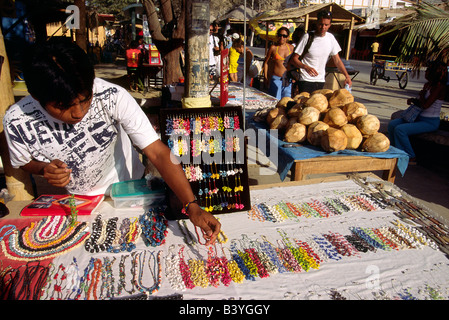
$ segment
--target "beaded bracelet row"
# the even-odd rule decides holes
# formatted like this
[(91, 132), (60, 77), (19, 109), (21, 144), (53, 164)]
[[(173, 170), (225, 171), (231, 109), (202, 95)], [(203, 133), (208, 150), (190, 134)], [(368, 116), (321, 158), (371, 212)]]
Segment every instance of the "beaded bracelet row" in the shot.
[[(245, 279), (251, 281), (261, 278), (266, 278), (278, 273), (307, 271), (319, 269), (320, 265), (329, 260), (340, 260), (344, 257), (355, 257), (370, 250), (369, 248), (388, 250), (411, 249), (420, 247), (412, 239), (424, 245), (434, 245), (416, 229), (395, 222), (395, 227), (366, 228), (356, 227), (350, 228), (351, 234), (345, 236), (332, 231), (326, 234), (314, 235), (306, 241), (291, 239), (284, 229), (276, 229), (281, 237), (274, 246), (263, 234), (260, 239), (252, 240), (245, 235), (239, 240), (231, 240), (229, 258), (223, 253), (219, 255), (216, 247), (209, 246), (206, 260), (192, 257), (185, 259), (185, 247), (181, 245), (178, 252), (174, 252), (175, 246), (171, 246), (165, 260), (165, 273), (172, 289), (177, 290), (223, 286), (228, 286), (232, 283), (242, 283)], [(161, 252), (155, 257), (155, 252), (134, 252), (130, 255), (122, 255), (120, 262), (120, 276), (116, 288), (112, 266), (115, 260), (106, 257), (102, 260), (93, 258), (89, 262), (81, 278), (78, 274), (79, 270), (75, 259), (70, 269), (63, 266), (53, 267), (53, 285), (48, 287), (45, 298), (106, 299), (114, 298), (125, 291), (129, 294), (139, 291), (149, 294), (156, 292), (161, 283)], [(126, 276), (124, 260), (131, 256), (131, 290), (126, 289)], [(145, 265), (147, 260), (153, 279), (153, 286), (147, 286), (143, 284)], [(146, 259), (148, 253), (150, 258)]]
[(168, 135), (178, 134), (185, 135), (205, 133), (206, 134), (210, 134), (215, 131), (222, 131), (226, 129), (231, 129), (236, 130), (240, 129), (240, 121), (238, 115), (226, 115), (223, 117), (215, 115), (206, 116), (208, 115), (202, 117), (198, 116), (194, 116), (183, 118), (176, 118), (168, 117), (166, 120), (166, 127), (165, 134)]
[(281, 222), (287, 220), (287, 219), (296, 220), (301, 217), (310, 218), (327, 218), (345, 213), (351, 211), (373, 211), (378, 209), (379, 207), (373, 200), (366, 195), (362, 194), (363, 195), (347, 196), (339, 198), (329, 198), (327, 197), (323, 200), (311, 199), (313, 200), (299, 203), (286, 202), (282, 201), (270, 206), (265, 203), (254, 204), (248, 212), (248, 217), (254, 220), (276, 222)]

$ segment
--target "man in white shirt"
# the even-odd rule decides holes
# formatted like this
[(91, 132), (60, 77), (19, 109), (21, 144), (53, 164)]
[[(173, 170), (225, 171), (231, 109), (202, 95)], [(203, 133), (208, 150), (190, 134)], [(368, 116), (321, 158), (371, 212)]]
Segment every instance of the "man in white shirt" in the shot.
[(12, 166), (33, 174), (41, 175), (52, 185), (66, 188), (69, 193), (84, 194), (106, 194), (113, 183), (142, 177), (144, 171), (133, 145), (141, 149), (143, 154), (153, 163), (167, 184), (182, 203), (193, 224), (201, 228), (208, 243), (214, 242), (220, 230), (220, 224), (218, 220), (199, 206), (181, 166), (173, 160), (170, 150), (159, 138), (148, 119), (136, 102), (126, 90), (101, 79), (95, 78), (94, 69), (87, 54), (75, 44), (64, 39), (53, 39), (45, 42), (36, 44), (26, 51), (23, 63), (23, 69), (29, 95), (10, 107), (6, 112), (3, 123)]
[(323, 88), (325, 83), (325, 68), (330, 56), (335, 65), (345, 77), (345, 84), (352, 85), (351, 79), (345, 67), (338, 54), (341, 50), (340, 46), (333, 35), (327, 32), (331, 26), (332, 16), (330, 12), (324, 10), (317, 13), (317, 25), (314, 34), (313, 40), (308, 50), (300, 60), (301, 57), (311, 34), (305, 34), (297, 46), (293, 55), (289, 62), (290, 66), (288, 69), (299, 68), (301, 79), (298, 84), (299, 92), (312, 92)]

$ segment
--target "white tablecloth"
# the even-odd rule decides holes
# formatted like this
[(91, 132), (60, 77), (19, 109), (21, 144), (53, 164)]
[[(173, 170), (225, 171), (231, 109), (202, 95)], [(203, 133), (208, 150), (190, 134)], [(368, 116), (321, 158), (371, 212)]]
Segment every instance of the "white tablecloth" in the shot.
[[(162, 286), (155, 296), (169, 296), (176, 293), (183, 294), (184, 299), (274, 299), (278, 300), (315, 299), (327, 300), (338, 297), (349, 299), (397, 299), (416, 298), (421, 299), (448, 298), (449, 278), (448, 260), (442, 252), (427, 246), (420, 249), (392, 250), (387, 251), (379, 249), (374, 252), (360, 253), (353, 256), (344, 256), (338, 261), (329, 259), (321, 264), (319, 268), (297, 273), (289, 272), (274, 274), (266, 278), (257, 278), (253, 281), (247, 280), (240, 284), (233, 283), (228, 287), (223, 286), (202, 288), (198, 287), (181, 291), (173, 290), (166, 278), (164, 260), (169, 251), (170, 246), (174, 246), (177, 252), (181, 246), (185, 246), (185, 258), (207, 259), (207, 248), (198, 244), (193, 248), (186, 245), (176, 221), (170, 221), (168, 234), (164, 245), (157, 247), (146, 247), (140, 239), (136, 250), (163, 251), (162, 260)], [(284, 231), (290, 239), (297, 239), (308, 242), (315, 235), (320, 235), (331, 232), (349, 235), (351, 227), (374, 227), (391, 226), (391, 222), (398, 219), (391, 210), (378, 208), (374, 211), (352, 211), (326, 218), (304, 217), (277, 222), (261, 221), (252, 218), (248, 212), (218, 215), (222, 224), (222, 229), (230, 241), (222, 245), (229, 260), (229, 249), (232, 242), (237, 243), (241, 248), (248, 244), (245, 239), (260, 240), (263, 235), (275, 246), (282, 239), (279, 230)], [(313, 199), (322, 199), (362, 191), (352, 180), (309, 185), (271, 188), (251, 191), (251, 204), (265, 203), (272, 206), (281, 201), (299, 203)], [(83, 246), (53, 260), (56, 267), (61, 263), (68, 266), (75, 255), (78, 262), (81, 274), (91, 257), (103, 258), (116, 256), (117, 260), (112, 267), (116, 284), (118, 280), (118, 262), (121, 256), (128, 253), (100, 253), (92, 255), (86, 252)], [(117, 216), (121, 219), (125, 217), (136, 217), (143, 213), (143, 209), (127, 209), (117, 210), (112, 207), (110, 202), (104, 202), (98, 211), (105, 218)], [(148, 268), (144, 273), (144, 284), (149, 287), (153, 283)], [(129, 289), (131, 274), (127, 273), (126, 280)], [(194, 228), (188, 220), (189, 230), (194, 234)], [(80, 217), (80, 219), (93, 219), (95, 215), (88, 218)], [(126, 267), (129, 273), (130, 264)], [(221, 251), (220, 244), (216, 248)]]

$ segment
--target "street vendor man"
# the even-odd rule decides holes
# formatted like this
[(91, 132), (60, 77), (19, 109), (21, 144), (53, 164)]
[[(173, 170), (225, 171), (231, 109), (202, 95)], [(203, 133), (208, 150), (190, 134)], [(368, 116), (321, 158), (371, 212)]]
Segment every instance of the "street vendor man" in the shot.
[(306, 33), (296, 47), (294, 53), (289, 61), (288, 70), (299, 68), (300, 78), (297, 85), (300, 92), (311, 92), (322, 89), (325, 84), (325, 67), (330, 57), (338, 69), (345, 77), (345, 85), (352, 86), (352, 81), (339, 55), (341, 48), (334, 36), (328, 32), (332, 21), (332, 15), (330, 11), (322, 10), (317, 13), (317, 19), (316, 30), (312, 33)]
[(83, 195), (109, 194), (112, 184), (116, 182), (143, 178), (144, 166), (140, 160), (134, 146), (140, 149), (153, 164), (184, 206), (184, 210), (194, 225), (202, 229), (207, 244), (213, 243), (220, 231), (220, 222), (211, 214), (203, 210), (198, 204), (181, 166), (170, 150), (160, 139), (147, 117), (132, 96), (123, 88), (96, 77), (93, 66), (85, 52), (70, 40), (52, 39), (45, 42), (33, 44), (24, 54), (23, 67), (25, 81), (30, 95), (9, 107), (3, 120), (5, 134), (8, 144), (12, 166), (33, 174), (41, 175), (53, 186), (65, 188), (69, 193)]

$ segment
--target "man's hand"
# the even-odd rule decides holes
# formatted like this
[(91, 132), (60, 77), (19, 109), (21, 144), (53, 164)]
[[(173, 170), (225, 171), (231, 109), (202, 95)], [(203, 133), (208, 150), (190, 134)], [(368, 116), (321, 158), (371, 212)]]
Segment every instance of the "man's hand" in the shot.
[(195, 226), (200, 228), (206, 241), (205, 245), (213, 244), (216, 240), (221, 228), (220, 222), (210, 213), (205, 211), (199, 207), (195, 202), (189, 205), (188, 211), (189, 217), (191, 221)]
[(62, 162), (61, 160), (55, 159), (45, 166), (43, 170), (43, 177), (52, 185), (58, 187), (63, 187), (67, 185), (70, 181), (71, 169), (68, 168), (66, 163)]
[(318, 72), (313, 68), (309, 66), (305, 65), (304, 64), (304, 68), (309, 75), (313, 77), (314, 77), (318, 76)]

